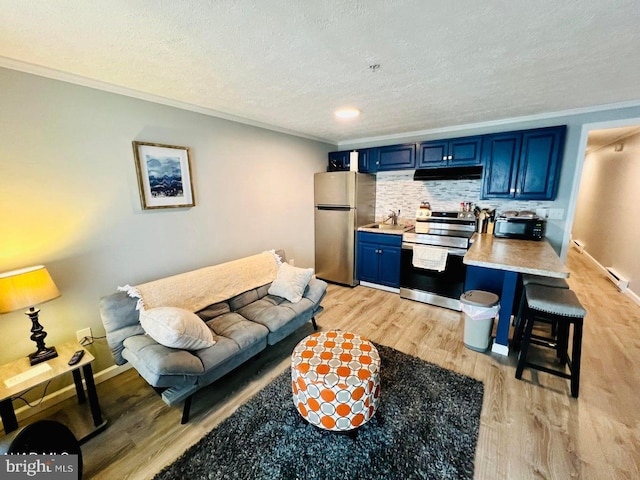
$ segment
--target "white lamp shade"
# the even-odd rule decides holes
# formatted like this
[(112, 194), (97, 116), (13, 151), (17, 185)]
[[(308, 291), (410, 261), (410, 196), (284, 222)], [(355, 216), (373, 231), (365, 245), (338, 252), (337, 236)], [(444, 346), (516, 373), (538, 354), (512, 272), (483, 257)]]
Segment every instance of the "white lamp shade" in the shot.
[(0, 274), (0, 313), (7, 313), (20, 309), (33, 306), (61, 296), (47, 269), (41, 265), (13, 271)]

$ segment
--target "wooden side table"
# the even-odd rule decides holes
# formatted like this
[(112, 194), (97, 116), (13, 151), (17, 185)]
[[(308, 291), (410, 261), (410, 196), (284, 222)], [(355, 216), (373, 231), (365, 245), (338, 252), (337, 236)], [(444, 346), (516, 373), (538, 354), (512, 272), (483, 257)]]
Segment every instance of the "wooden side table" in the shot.
[[(0, 416), (2, 420), (5, 433), (9, 433), (19, 428), (13, 405), (13, 398), (30, 389), (67, 373), (72, 372), (78, 401), (81, 405), (88, 400), (93, 421), (93, 431), (79, 440), (83, 441), (89, 438), (105, 428), (107, 422), (102, 417), (93, 375), (91, 364), (95, 359), (87, 349), (81, 360), (71, 367), (67, 364), (74, 352), (82, 348), (76, 341), (56, 345), (58, 357), (34, 366), (30, 366), (28, 357), (25, 356), (15, 361), (0, 366)], [(82, 380), (81, 369), (86, 385), (86, 396)], [(37, 375), (30, 375), (36, 371)]]

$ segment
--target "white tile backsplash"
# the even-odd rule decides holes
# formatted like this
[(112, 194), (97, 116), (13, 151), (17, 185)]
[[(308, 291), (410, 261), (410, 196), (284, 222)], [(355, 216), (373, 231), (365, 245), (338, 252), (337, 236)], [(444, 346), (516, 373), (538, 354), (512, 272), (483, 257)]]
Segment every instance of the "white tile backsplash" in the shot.
[(432, 210), (437, 211), (460, 210), (460, 202), (472, 202), (482, 208), (496, 208), (498, 212), (509, 210), (535, 210), (542, 207), (548, 206), (550, 202), (540, 201), (520, 201), (480, 200), (481, 190), (481, 180), (455, 180), (413, 181), (413, 171), (397, 172), (379, 172), (376, 177), (376, 220), (381, 221), (387, 218), (390, 212), (400, 210), (400, 221), (405, 222), (415, 220), (415, 213), (421, 202), (426, 201), (430, 202)]

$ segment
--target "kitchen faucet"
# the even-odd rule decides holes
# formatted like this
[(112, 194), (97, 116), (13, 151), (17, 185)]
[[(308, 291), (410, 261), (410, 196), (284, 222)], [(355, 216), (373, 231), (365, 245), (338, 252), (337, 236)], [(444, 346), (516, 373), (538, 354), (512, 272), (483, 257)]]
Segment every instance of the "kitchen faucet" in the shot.
[(391, 211), (391, 212), (387, 218), (383, 223), (390, 219), (392, 220), (392, 225), (397, 225), (398, 223), (398, 219), (400, 212), (400, 210), (398, 210), (397, 213), (395, 211)]

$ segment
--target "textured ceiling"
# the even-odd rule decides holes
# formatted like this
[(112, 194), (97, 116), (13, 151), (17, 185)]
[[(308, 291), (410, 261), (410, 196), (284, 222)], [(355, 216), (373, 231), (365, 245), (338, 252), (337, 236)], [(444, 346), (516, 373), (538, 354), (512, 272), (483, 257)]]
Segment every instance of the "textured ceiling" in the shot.
[[(31, 71), (40, 67), (86, 79), (155, 96), (236, 117), (334, 143), (513, 118), (611, 104), (640, 104), (640, 0), (519, 0), (479, 2), (475, 0), (279, 0), (109, 0), (0, 0), (0, 61), (0, 65)], [(360, 108), (362, 116), (351, 122), (334, 120), (333, 111), (346, 105)], [(380, 64), (374, 72), (369, 66)]]

